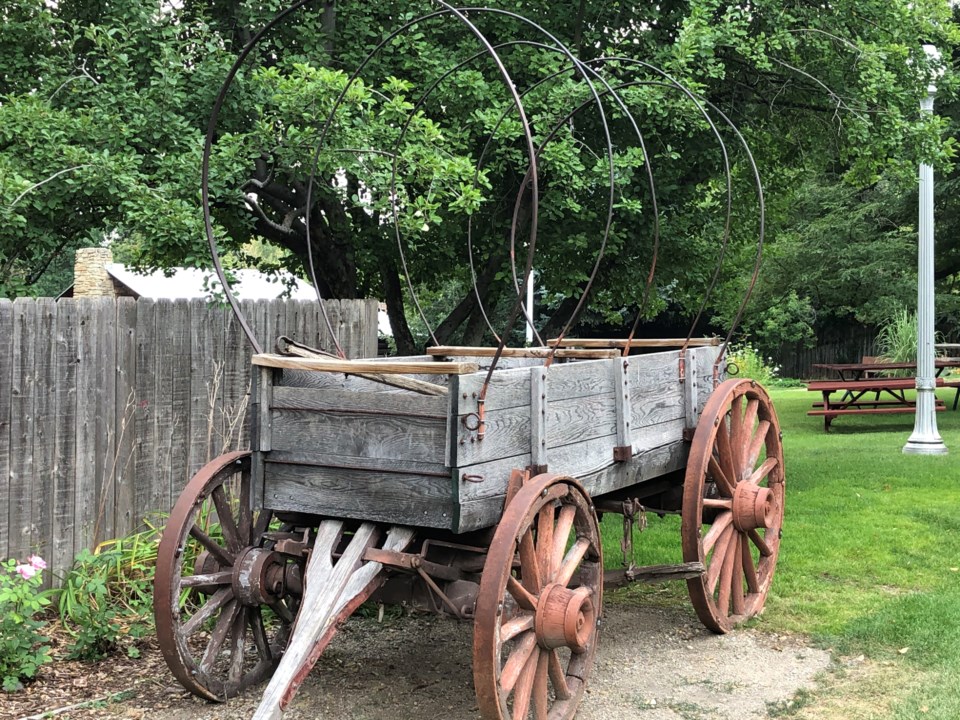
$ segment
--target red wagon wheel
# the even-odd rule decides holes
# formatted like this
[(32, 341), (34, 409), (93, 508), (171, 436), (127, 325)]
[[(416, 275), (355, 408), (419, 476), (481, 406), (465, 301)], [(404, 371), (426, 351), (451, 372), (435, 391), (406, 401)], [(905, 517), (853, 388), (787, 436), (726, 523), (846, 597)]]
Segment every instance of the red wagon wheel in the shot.
[(540, 474), (527, 482), (507, 506), (490, 545), (481, 580), (474, 621), (474, 681), (481, 715), (487, 720), (525, 720), (531, 712), (535, 719), (567, 720), (575, 715), (595, 660), (602, 603), (602, 552), (596, 515), (586, 492), (571, 478)]
[(735, 378), (721, 383), (707, 402), (695, 432), (685, 476), (681, 531), (684, 562), (703, 562), (706, 571), (702, 576), (687, 580), (692, 603), (702, 623), (714, 632), (723, 633), (761, 612), (773, 577), (779, 552), (784, 506), (784, 464), (779, 424), (769, 396), (756, 381)]
[(181, 684), (196, 695), (220, 702), (271, 676), (286, 645), (298, 608), (300, 598), (285, 591), (293, 565), (283, 556), (271, 550), (264, 536), (272, 518), (268, 510), (255, 513), (251, 510), (250, 452), (236, 452), (220, 456), (203, 467), (186, 486), (172, 511), (159, 544), (154, 594), (154, 612), (159, 643), (168, 666)]

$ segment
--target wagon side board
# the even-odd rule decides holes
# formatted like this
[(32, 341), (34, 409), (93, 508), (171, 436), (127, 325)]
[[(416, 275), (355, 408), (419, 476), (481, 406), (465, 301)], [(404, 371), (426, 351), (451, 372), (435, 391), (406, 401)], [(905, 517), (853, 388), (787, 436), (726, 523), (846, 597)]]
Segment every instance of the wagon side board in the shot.
[(484, 406), (485, 430), (482, 441), (474, 427), (479, 410), (477, 399), (483, 376), (459, 376), (458, 409), (450, 456), (458, 482), (457, 533), (493, 525), (502, 512), (510, 470), (519, 467), (536, 466), (578, 478), (592, 496), (605, 494), (684, 468), (689, 445), (684, 440), (684, 430), (694, 427), (712, 388), (712, 367), (718, 351), (714, 346), (687, 350), (683, 382), (679, 370), (679, 352), (670, 351), (610, 360), (591, 361), (500, 372), (489, 388)]
[(337, 375), (318, 374), (323, 380), (309, 383), (285, 370), (256, 369), (252, 402), (255, 498), (272, 510), (467, 531), (495, 525), (502, 512), (510, 470), (533, 465), (578, 478), (594, 497), (649, 480), (685, 467), (687, 452), (684, 430), (693, 427), (712, 388), (712, 364), (718, 349), (706, 347), (687, 350), (684, 378), (681, 383), (677, 350), (622, 358), (529, 366), (522, 364), (495, 372), (485, 398), (481, 398), (486, 372), (448, 377), (448, 395), (430, 397)]

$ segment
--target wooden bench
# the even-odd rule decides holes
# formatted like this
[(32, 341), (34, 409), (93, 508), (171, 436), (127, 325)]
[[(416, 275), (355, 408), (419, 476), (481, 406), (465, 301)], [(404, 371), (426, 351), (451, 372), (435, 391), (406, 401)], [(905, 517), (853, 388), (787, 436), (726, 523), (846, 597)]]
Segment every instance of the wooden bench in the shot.
[[(806, 413), (811, 416), (822, 416), (824, 420), (824, 429), (828, 432), (833, 418), (843, 415), (854, 415), (908, 413), (915, 413), (915, 402), (906, 399), (905, 392), (916, 387), (915, 378), (896, 378), (870, 377), (856, 380), (836, 380), (814, 381), (807, 384), (808, 391), (821, 392), (823, 400), (814, 404), (814, 409)], [(947, 381), (942, 378), (936, 378), (936, 387), (949, 387), (958, 389), (955, 407), (960, 396), (960, 381)], [(843, 392), (840, 400), (831, 400), (831, 393)], [(945, 409), (945, 404), (938, 399), (935, 406), (938, 411)], [(868, 393), (875, 393), (874, 399), (864, 400), (863, 396)], [(881, 393), (886, 393), (891, 399), (880, 400)]]

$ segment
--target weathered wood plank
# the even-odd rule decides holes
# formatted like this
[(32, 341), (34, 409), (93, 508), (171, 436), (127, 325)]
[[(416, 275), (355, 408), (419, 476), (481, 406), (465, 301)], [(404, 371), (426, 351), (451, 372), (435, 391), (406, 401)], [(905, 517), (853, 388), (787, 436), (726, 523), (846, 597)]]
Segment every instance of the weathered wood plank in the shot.
[[(638, 494), (642, 495), (642, 484), (683, 468), (686, 464), (689, 445), (681, 439), (659, 446), (653, 447), (633, 457), (630, 461), (614, 464), (577, 477), (591, 496), (596, 498), (608, 493), (634, 485), (638, 485)], [(506, 479), (503, 479), (503, 493), (481, 496), (471, 500), (461, 500), (456, 532), (466, 532), (495, 525), (501, 516), (505, 497)], [(555, 462), (549, 471), (570, 474), (560, 464)], [(496, 477), (505, 477), (501, 471)]]
[(245, 446), (243, 432), (248, 400), (250, 369), (248, 361), (251, 347), (239, 323), (228, 306), (223, 309), (224, 320), (223, 349), (222, 416), (217, 424), (219, 429), (218, 446), (214, 452), (215, 456)]
[(149, 511), (166, 511), (173, 506), (173, 488), (175, 480), (172, 473), (173, 463), (173, 453), (177, 450), (173, 444), (173, 394), (175, 353), (173, 335), (177, 332), (173, 300), (158, 300), (155, 306), (157, 331), (153, 350), (155, 354), (154, 399), (156, 431), (156, 467)]
[(331, 454), (327, 453), (322, 454), (314, 452), (312, 448), (303, 448), (298, 450), (273, 450), (267, 459), (267, 463), (274, 463), (320, 467), (330, 469), (368, 470), (380, 473), (385, 476), (393, 474), (451, 478), (451, 471), (443, 463), (416, 461), (403, 458), (371, 458)]
[(547, 431), (549, 399), (547, 395), (546, 378), (549, 371), (549, 367), (535, 368), (530, 369), (531, 404), (530, 413), (530, 448), (532, 464), (538, 466), (546, 466), (548, 462), (548, 435)]
[(701, 373), (700, 356), (691, 350), (685, 359), (685, 376), (682, 388), (683, 392), (683, 406), (686, 429), (691, 430), (695, 428), (698, 417), (699, 399), (703, 379)]
[(13, 302), (13, 348), (11, 390), (9, 505), (1, 511), (8, 513), (8, 550), (11, 557), (22, 559), (30, 552), (33, 533), (32, 500), (35, 465), (34, 450), (36, 377), (35, 373), (37, 310), (37, 306), (33, 299), (19, 298)]
[[(619, 357), (620, 353), (612, 349), (561, 349), (555, 350), (545, 347), (532, 347), (528, 348), (503, 348), (500, 354), (501, 358), (530, 358), (545, 359), (551, 357), (559, 358), (590, 359), (606, 359)], [(433, 346), (426, 349), (427, 354), (434, 356), (445, 356), (480, 357), (491, 358), (497, 355), (497, 347), (440, 346)]]
[(34, 331), (37, 348), (35, 359), (35, 379), (34, 476), (32, 486), (32, 532), (29, 546), (44, 557), (49, 559), (53, 530), (53, 501), (54, 483), (52, 469), (55, 462), (56, 440), (56, 335), (57, 308), (55, 300), (51, 298), (37, 299), (37, 326)]
[(368, 414), (387, 413), (414, 416), (422, 416), (445, 419), (448, 403), (446, 396), (429, 396), (412, 393), (399, 393), (386, 391), (364, 392), (354, 392), (335, 389), (294, 388), (281, 386), (274, 389), (271, 408), (326, 411), (335, 410)]
[(215, 439), (214, 424), (220, 420), (222, 408), (222, 353), (223, 311), (217, 306), (212, 306), (200, 299), (191, 301), (191, 368), (190, 409), (191, 441), (189, 447), (189, 466), (188, 473), (191, 477), (206, 463), (214, 457)]
[(133, 510), (135, 503), (136, 440), (137, 434), (136, 422), (138, 401), (136, 383), (137, 333), (137, 302), (132, 298), (118, 298), (116, 306), (116, 383), (114, 412), (116, 437), (114, 457), (116, 461), (114, 470), (115, 502), (114, 531), (117, 536), (122, 537), (132, 532), (134, 527)]
[(32, 501), (34, 473), (34, 449), (36, 376), (35, 371), (37, 306), (32, 299), (18, 298), (13, 304), (12, 347), (13, 345), (10, 412), (10, 465), (8, 505), (1, 511), (8, 514), (8, 545), (10, 557), (23, 558), (30, 549), (33, 522), (32, 515)]
[(679, 355), (676, 351), (635, 357), (631, 357), (628, 372), (631, 388), (631, 427), (634, 433), (648, 425), (653, 425), (684, 416), (682, 385), (679, 381)]
[(254, 365), (270, 367), (340, 373), (426, 374), (424, 375), (467, 374), (477, 372), (478, 367), (475, 363), (413, 362), (387, 362), (383, 360), (366, 360), (346, 361), (323, 358), (303, 358), (269, 354), (257, 354), (250, 359)]
[(114, 298), (101, 298), (96, 301), (97, 324), (98, 328), (96, 341), (98, 346), (97, 381), (99, 389), (96, 429), (97, 466), (96, 470), (97, 492), (97, 513), (94, 525), (94, 543), (116, 536), (115, 470), (117, 461), (116, 397), (117, 355), (117, 304)]
[[(686, 344), (689, 347), (712, 346), (719, 346), (722, 339), (715, 337), (709, 338), (692, 338), (688, 341), (682, 338), (664, 339), (634, 339), (629, 341), (630, 347), (643, 348), (679, 348)], [(628, 341), (624, 339), (589, 339), (567, 338), (558, 341), (556, 338), (547, 340), (549, 346), (559, 344), (560, 347), (607, 348), (621, 348), (626, 347)]]
[(630, 444), (632, 420), (631, 385), (630, 381), (631, 377), (629, 370), (631, 362), (628, 358), (612, 363), (614, 387), (614, 406), (616, 423), (617, 447), (624, 447)]
[[(9, 489), (11, 474), (10, 437), (11, 402), (13, 354), (13, 303), (5, 298), (0, 298), (0, 508), (7, 508), (9, 504)], [(9, 529), (9, 513), (5, 510), (0, 510), (0, 557), (9, 557), (8, 547)]]
[(99, 319), (96, 299), (77, 299), (79, 328), (77, 357), (78, 365), (76, 378), (77, 386), (76, 490), (75, 501), (76, 522), (74, 528), (74, 545), (76, 550), (93, 547), (98, 506), (96, 464), (97, 442), (97, 421), (100, 389), (97, 385), (98, 377), (99, 349), (97, 339), (99, 328)]
[[(612, 392), (572, 399), (562, 398), (551, 391), (552, 369), (545, 379), (545, 393), (549, 400), (544, 418), (546, 446), (552, 463), (555, 457), (554, 449), (570, 444), (615, 435), (616, 427), (615, 400)], [(534, 432), (530, 405), (486, 412), (484, 440), (480, 441), (476, 430), (471, 430), (477, 419), (463, 421), (464, 415), (458, 425), (458, 460), (460, 467), (529, 453)], [(609, 448), (610, 459), (612, 463), (613, 443)]]
[(379, 338), (378, 327), (378, 301), (371, 299), (367, 299), (364, 305), (364, 313), (362, 341), (362, 347), (356, 357), (376, 357), (378, 354)]
[[(532, 463), (529, 451), (508, 457), (493, 458), (481, 463), (466, 465), (462, 462), (457, 469), (457, 477), (461, 479), (459, 490), (460, 502), (468, 502), (479, 498), (505, 494), (510, 469), (526, 467)], [(615, 431), (608, 435), (550, 449), (548, 471), (578, 477), (585, 477), (613, 465), (613, 448), (617, 440)], [(631, 447), (632, 457), (628, 464), (633, 466), (638, 462), (637, 458), (657, 448), (681, 441), (684, 419), (680, 418), (645, 428), (639, 438), (635, 437)], [(462, 482), (463, 474), (470, 474), (478, 482)], [(604, 488), (603, 493), (617, 488)]]
[(184, 300), (176, 300), (172, 307), (171, 320), (172, 326), (167, 335), (172, 358), (172, 378), (167, 390), (170, 396), (170, 409), (171, 424), (169, 430), (170, 451), (168, 456), (170, 465), (169, 474), (170, 483), (169, 494), (171, 507), (191, 476), (189, 451), (193, 430), (191, 426), (192, 415), (191, 342), (191, 304)]
[(47, 558), (53, 573), (62, 576), (72, 565), (75, 552), (76, 502), (76, 446), (78, 339), (79, 334), (77, 301), (70, 299), (59, 300), (57, 312), (55, 452), (53, 470), (54, 491), (52, 496), (53, 518), (51, 558)]
[(348, 413), (287, 410), (275, 410), (272, 414), (273, 430), (272, 449), (296, 451), (308, 447), (317, 452), (361, 457), (394, 458), (439, 462), (444, 457), (446, 437), (446, 420), (411, 416), (371, 415), (360, 416)]
[(137, 303), (136, 374), (136, 394), (137, 398), (134, 503), (132, 511), (133, 529), (139, 529), (143, 520), (150, 511), (169, 509), (169, 503), (166, 508), (158, 506), (157, 453), (157, 437), (156, 416), (157, 410), (156, 385), (156, 347), (158, 342), (157, 313), (156, 303), (152, 299), (140, 298)]
[(266, 506), (272, 509), (307, 512), (337, 517), (397, 523), (429, 527), (448, 528), (452, 525), (455, 506), (450, 490), (450, 478), (379, 472), (368, 469), (358, 470), (285, 464), (270, 462), (268, 457), (265, 467)]

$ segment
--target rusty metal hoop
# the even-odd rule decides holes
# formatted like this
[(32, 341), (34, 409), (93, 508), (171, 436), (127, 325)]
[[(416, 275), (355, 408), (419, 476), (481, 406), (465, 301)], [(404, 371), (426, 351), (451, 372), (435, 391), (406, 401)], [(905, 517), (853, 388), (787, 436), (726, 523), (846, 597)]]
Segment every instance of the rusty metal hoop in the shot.
[[(171, 513), (159, 544), (154, 591), (154, 615), (161, 652), (175, 677), (189, 692), (209, 700), (223, 701), (268, 678), (273, 672), (287, 643), (300, 599), (284, 592), (285, 575), (290, 565), (270, 549), (264, 536), (271, 521), (271, 512), (265, 509), (256, 514), (251, 510), (251, 452), (239, 451), (220, 456), (203, 467), (186, 486)], [(271, 609), (266, 618), (264, 608)]]
[(722, 634), (761, 612), (775, 572), (781, 539), (785, 494), (785, 480), (780, 426), (768, 393), (753, 380), (733, 378), (724, 382), (713, 392), (704, 409), (695, 432), (686, 470), (682, 511), (681, 536), (684, 562), (701, 562), (707, 570), (702, 576), (687, 580), (690, 597), (699, 618), (708, 629)]
[(602, 607), (603, 576), (602, 553), (597, 519), (590, 497), (575, 479), (544, 473), (529, 480), (510, 501), (498, 525), (486, 559), (475, 610), (473, 663), (475, 688), (481, 715), (486, 720), (526, 719), (531, 708), (534, 716), (568, 720), (575, 715), (595, 660)]

